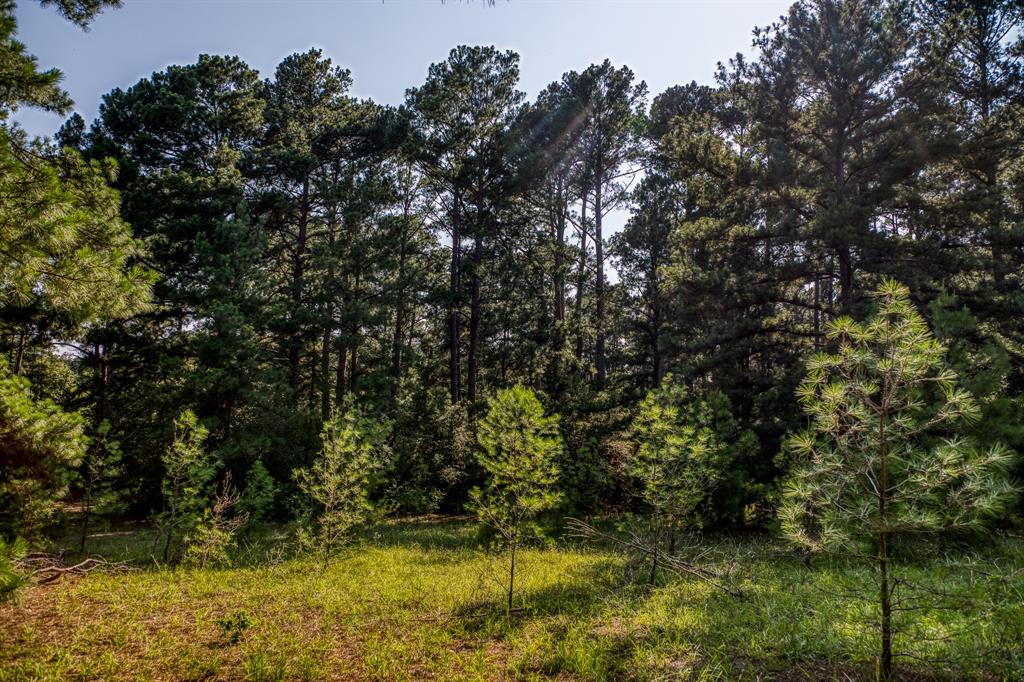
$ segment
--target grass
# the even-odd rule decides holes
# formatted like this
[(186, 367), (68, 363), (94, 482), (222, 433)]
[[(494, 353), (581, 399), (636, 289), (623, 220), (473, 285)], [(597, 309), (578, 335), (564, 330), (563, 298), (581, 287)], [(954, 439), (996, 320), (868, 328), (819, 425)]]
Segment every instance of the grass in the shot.
[[(773, 540), (763, 537), (721, 540), (707, 560), (721, 568), (729, 567), (748, 599), (742, 602), (698, 581), (663, 574), (654, 588), (647, 585), (647, 568), (609, 548), (568, 543), (524, 552), (517, 611), (508, 619), (502, 609), (502, 560), (478, 550), (473, 526), (461, 520), (431, 520), (389, 523), (369, 531), (362, 541), (326, 563), (304, 558), (267, 562), (263, 544), (242, 549), (236, 569), (189, 570), (144, 564), (128, 574), (96, 574), (27, 589), (16, 604), (0, 606), (0, 680), (95, 680), (99, 679), (224, 680), (566, 680), (873, 679), (876, 641), (870, 625), (874, 605), (845, 596), (871, 585), (871, 572), (842, 562), (819, 562), (811, 567), (783, 553)], [(1024, 575), (1024, 543), (1002, 539), (985, 554), (903, 566), (901, 575), (924, 589), (918, 609), (904, 613), (900, 673), (909, 679), (1021, 679), (1024, 675)], [(139, 527), (125, 533), (91, 538), (93, 553), (140, 562), (152, 552), (154, 537)], [(247, 625), (231, 630), (222, 624), (242, 611)]]

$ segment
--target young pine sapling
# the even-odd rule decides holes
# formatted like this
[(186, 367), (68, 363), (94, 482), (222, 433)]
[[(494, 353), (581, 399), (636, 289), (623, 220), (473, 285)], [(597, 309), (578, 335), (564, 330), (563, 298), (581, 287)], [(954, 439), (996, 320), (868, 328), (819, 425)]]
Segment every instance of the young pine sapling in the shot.
[(189, 533), (195, 526), (207, 504), (210, 493), (210, 485), (216, 473), (216, 463), (203, 447), (208, 432), (191, 410), (185, 410), (175, 419), (173, 441), (162, 457), (165, 470), (162, 486), (164, 508), (157, 518), (157, 525), (164, 541), (163, 556), (165, 562), (171, 557), (175, 539)]
[(109, 438), (110, 425), (105, 419), (98, 427), (81, 465), (80, 480), (82, 491), (79, 552), (84, 555), (91, 520), (98, 514), (114, 513), (119, 509), (124, 491), (117, 488), (117, 479), (121, 472), (122, 453), (118, 442)]
[(811, 422), (807, 430), (789, 438), (787, 447), (795, 462), (784, 489), (784, 500), (778, 515), (788, 539), (812, 551), (839, 553), (869, 560), (875, 568), (880, 619), (880, 672), (884, 679), (891, 679), (893, 666), (893, 574), (891, 543), (898, 536), (927, 537), (954, 528), (978, 528), (1005, 509), (1016, 493), (1006, 473), (1012, 458), (1006, 449), (997, 446), (982, 450), (958, 435), (957, 430), (977, 417), (978, 407), (970, 394), (958, 386), (957, 377), (946, 365), (944, 347), (936, 340), (911, 302), (908, 289), (889, 279), (877, 290), (878, 312), (862, 324), (844, 316), (830, 323), (827, 334), (835, 352), (816, 354), (809, 362), (807, 375), (797, 394)]
[(478, 441), (481, 447), (476, 458), (488, 475), (484, 489), (476, 488), (471, 491), (471, 504), (481, 521), (496, 530), (509, 552), (507, 595), (507, 611), (511, 613), (513, 605), (517, 552), (529, 533), (535, 531), (534, 521), (538, 515), (557, 506), (562, 498), (554, 487), (559, 473), (556, 461), (564, 446), (558, 428), (559, 415), (545, 415), (543, 406), (533, 390), (520, 385), (500, 391), (488, 401), (488, 413), (478, 424)]
[[(674, 553), (677, 533), (684, 528), (702, 528), (708, 520), (711, 494), (725, 476), (739, 449), (756, 447), (756, 440), (750, 431), (741, 432), (731, 410), (728, 399), (720, 393), (713, 393), (705, 397), (691, 397), (683, 386), (673, 383), (669, 376), (660, 388), (650, 391), (642, 402), (632, 426), (638, 442), (637, 454), (629, 461), (628, 471), (642, 482), (642, 497), (653, 510), (655, 526), (669, 535), (669, 554)], [(658, 563), (656, 553), (652, 559), (651, 582), (655, 577)]]
[(390, 423), (366, 417), (353, 407), (343, 413), (337, 414), (323, 425), (321, 436), (322, 445), (320, 457), (309, 469), (297, 470), (294, 475), (300, 490), (308, 496), (313, 505), (312, 513), (300, 532), (300, 543), (324, 557), (348, 542), (354, 529), (366, 522), (374, 508), (370, 498), (371, 489), (388, 462), (390, 452), (386, 443), (390, 430)]

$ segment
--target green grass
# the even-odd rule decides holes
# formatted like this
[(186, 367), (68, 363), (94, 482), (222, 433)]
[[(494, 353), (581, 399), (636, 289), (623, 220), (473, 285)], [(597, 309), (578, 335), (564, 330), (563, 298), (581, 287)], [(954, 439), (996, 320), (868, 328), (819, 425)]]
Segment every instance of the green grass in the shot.
[[(153, 553), (153, 537), (146, 529), (92, 538), (91, 552), (140, 562), (139, 569), (125, 574), (95, 574), (27, 589), (16, 604), (0, 606), (0, 680), (203, 679), (252, 680), (466, 680), (873, 679), (876, 639), (868, 623), (874, 616), (873, 605), (844, 596), (870, 585), (871, 572), (843, 563), (818, 562), (809, 569), (768, 538), (725, 539), (707, 559), (723, 571), (727, 566), (749, 599), (740, 601), (700, 582), (662, 574), (653, 589), (646, 584), (647, 568), (609, 548), (569, 544), (524, 552), (517, 612), (505, 618), (500, 583), (505, 564), (477, 549), (473, 526), (463, 521), (389, 523), (368, 532), (366, 538), (326, 564), (301, 557), (268, 564), (261, 544), (240, 552), (241, 567), (219, 570), (186, 570), (141, 563)], [(913, 679), (1021, 679), (1024, 675), (1024, 578), (1014, 568), (1024, 566), (1024, 545), (1014, 539), (994, 543), (987, 555), (903, 566), (901, 575), (944, 596), (927, 593), (924, 608), (903, 614), (904, 635), (897, 639), (902, 674)], [(241, 610), (251, 618), (234, 645), (218, 621)]]

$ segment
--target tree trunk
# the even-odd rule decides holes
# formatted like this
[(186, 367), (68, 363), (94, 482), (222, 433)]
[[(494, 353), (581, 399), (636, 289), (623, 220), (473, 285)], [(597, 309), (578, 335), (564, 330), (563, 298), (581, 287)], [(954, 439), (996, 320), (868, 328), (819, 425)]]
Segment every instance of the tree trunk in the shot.
[(813, 315), (814, 333), (814, 346), (816, 351), (820, 350), (821, 346), (821, 304), (820, 281), (820, 274), (815, 271), (813, 284), (814, 300), (814, 311)]
[(661, 332), (663, 315), (660, 291), (657, 278), (657, 262), (652, 264), (650, 276), (651, 280), (651, 326), (652, 384), (655, 389), (660, 386), (665, 375), (664, 360), (661, 345)]
[(878, 562), (880, 585), (881, 626), (881, 679), (887, 681), (892, 679), (892, 646), (891, 593), (887, 547), (887, 471), (886, 413), (883, 408), (880, 418), (880, 433), (879, 450), (880, 462), (878, 504), (881, 531), (878, 540)]
[(565, 317), (565, 283), (564, 260), (564, 245), (566, 225), (566, 211), (564, 183), (560, 178), (558, 186), (555, 213), (552, 217), (554, 227), (553, 244), (554, 248), (553, 261), (554, 271), (553, 275), (554, 297), (554, 317), (557, 322), (563, 322)]
[(297, 312), (301, 309), (304, 274), (304, 260), (307, 238), (309, 210), (309, 182), (308, 177), (303, 183), (298, 232), (295, 248), (293, 254), (291, 296), (293, 308), (291, 312), (292, 322), (292, 336), (289, 347), (289, 384), (293, 391), (297, 394), (300, 378), (301, 333), (296, 318)]
[(168, 529), (163, 552), (163, 561), (167, 562), (169, 558), (169, 552), (175, 527), (177, 514), (175, 509), (172, 508), (169, 520)]
[(393, 399), (397, 396), (401, 381), (402, 369), (402, 349), (405, 324), (405, 305), (404, 300), (400, 300), (396, 311), (394, 331), (392, 341), (391, 364), (391, 381), (390, 394)]
[(13, 372), (15, 376), (20, 375), (22, 371), (25, 348), (26, 344), (25, 338), (25, 334), (23, 331), (18, 334), (18, 339)]
[(478, 363), (478, 358), (480, 338), (481, 308), (480, 281), (480, 270), (482, 265), (483, 249), (482, 237), (478, 234), (474, 241), (474, 246), (472, 268), (470, 326), (470, 332), (468, 356), (468, 368), (467, 397), (471, 406), (475, 403), (477, 395)]
[[(349, 364), (349, 382), (350, 390), (355, 394), (358, 390), (357, 380), (359, 376), (358, 353), (358, 349), (361, 342), (360, 336), (361, 326), (359, 319), (353, 315), (350, 336), (351, 356)], [(352, 298), (355, 303), (361, 300), (361, 275), (358, 270), (354, 278)], [(358, 311), (359, 307), (357, 304), (356, 308)]]
[(402, 351), (406, 312), (405, 289), (407, 238), (408, 223), (409, 219), (408, 202), (403, 210), (402, 234), (400, 242), (398, 270), (398, 287), (394, 328), (392, 337), (391, 360), (391, 376), (390, 395), (393, 400), (397, 397), (402, 373)]
[(88, 531), (91, 506), (91, 493), (92, 483), (88, 482), (83, 496), (82, 517), (82, 521), (79, 553), (85, 555), (86, 542)]
[(461, 241), (460, 223), (461, 219), (460, 208), (460, 198), (454, 197), (454, 212), (452, 226), (452, 249), (450, 265), (450, 294), (448, 331), (449, 351), (449, 375), (451, 404), (455, 405), (461, 402), (460, 371), (459, 316), (459, 280)]
[(836, 249), (840, 267), (840, 306), (845, 313), (849, 313), (852, 307), (854, 298), (853, 293), (854, 280), (851, 251), (849, 244)]
[(341, 406), (347, 389), (346, 381), (347, 375), (347, 363), (348, 349), (346, 345), (339, 343), (336, 366), (335, 377), (335, 404)]
[(595, 280), (596, 313), (595, 320), (595, 353), (596, 381), (599, 388), (604, 387), (606, 380), (605, 339), (604, 321), (605, 315), (605, 300), (604, 261), (602, 227), (602, 193), (603, 177), (599, 172), (595, 180), (594, 213), (595, 235), (594, 233), (596, 267)]
[[(357, 382), (359, 375), (358, 358), (357, 353), (359, 343), (357, 337), (353, 342), (351, 350), (350, 373), (350, 382), (351, 390), (354, 392), (358, 391)], [(353, 335), (356, 336), (358, 333), (358, 329), (354, 329)]]
[(517, 544), (514, 540), (511, 544), (511, 551), (509, 577), (509, 584), (507, 598), (507, 617), (511, 615), (513, 607), (514, 586), (516, 562), (516, 554)]
[(330, 371), (331, 329), (331, 313), (328, 308), (327, 321), (323, 334), (321, 352), (321, 404), (322, 420), (326, 422), (330, 417), (331, 408), (330, 383), (329, 379)]
[(577, 276), (575, 309), (576, 323), (578, 327), (576, 339), (576, 356), (580, 361), (583, 357), (584, 347), (583, 318), (583, 303), (586, 275), (587, 247), (586, 218), (587, 197), (588, 191), (585, 187), (582, 192), (581, 203), (580, 246), (580, 253)]

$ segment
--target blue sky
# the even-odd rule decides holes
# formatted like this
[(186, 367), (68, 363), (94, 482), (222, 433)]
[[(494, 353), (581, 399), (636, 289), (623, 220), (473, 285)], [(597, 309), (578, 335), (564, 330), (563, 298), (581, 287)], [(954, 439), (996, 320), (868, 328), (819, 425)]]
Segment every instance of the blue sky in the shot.
[[(751, 54), (752, 28), (769, 24), (786, 11), (792, 0), (498, 0), (492, 8), (482, 2), (418, 0), (125, 0), (122, 9), (104, 11), (85, 33), (34, 0), (18, 0), (19, 36), (43, 67), (57, 66), (65, 73), (64, 86), (76, 103), (76, 110), (91, 123), (103, 95), (116, 87), (124, 88), (169, 65), (192, 63), (202, 53), (237, 55), (267, 78), (284, 56), (316, 46), (353, 73), (353, 94), (393, 106), (403, 102), (405, 90), (423, 83), (430, 63), (441, 61), (458, 44), (491, 44), (520, 53), (521, 87), (531, 98), (567, 70), (580, 70), (607, 57), (617, 65), (627, 64), (649, 87), (652, 97), (670, 86), (694, 80), (711, 84), (717, 64), (740, 52)], [(14, 117), (33, 135), (52, 135), (62, 123), (62, 117), (25, 109)], [(629, 216), (625, 206), (606, 216), (606, 235), (619, 231)], [(614, 264), (610, 264), (609, 278), (615, 282)]]
[[(580, 69), (606, 58), (631, 67), (649, 86), (653, 95), (678, 82), (711, 82), (716, 64), (741, 51), (749, 54), (753, 26), (768, 24), (785, 11), (790, 1), (762, 0), (500, 0), (491, 8), (480, 2), (425, 0), (125, 0), (122, 9), (105, 11), (85, 33), (33, 0), (18, 1), (19, 36), (44, 67), (57, 66), (65, 73), (64, 85), (87, 121), (92, 121), (102, 95), (115, 87), (125, 87), (167, 65), (189, 63), (202, 53), (237, 55), (268, 77), (283, 56), (315, 46), (354, 74), (354, 94), (390, 104), (401, 103), (406, 88), (422, 83), (430, 63), (441, 61), (456, 44), (491, 44), (516, 50), (521, 56), (522, 89), (532, 96), (568, 69)], [(25, 110), (17, 118), (32, 134), (52, 134), (61, 123), (60, 117)]]

